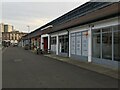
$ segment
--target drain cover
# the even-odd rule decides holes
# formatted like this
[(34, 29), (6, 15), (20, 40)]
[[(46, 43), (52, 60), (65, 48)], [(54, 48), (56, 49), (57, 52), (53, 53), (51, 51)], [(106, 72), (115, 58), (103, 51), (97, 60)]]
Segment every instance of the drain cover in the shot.
[(23, 60), (21, 59), (15, 59), (14, 62), (21, 62)]

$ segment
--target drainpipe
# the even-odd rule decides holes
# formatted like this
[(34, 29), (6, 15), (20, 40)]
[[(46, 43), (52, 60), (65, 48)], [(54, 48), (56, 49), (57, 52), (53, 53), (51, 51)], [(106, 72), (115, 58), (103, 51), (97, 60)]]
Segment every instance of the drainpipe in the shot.
[(29, 42), (30, 47), (30, 51), (31, 49), (31, 38), (29, 38), (29, 39), (30, 44)]
[(50, 52), (51, 48), (51, 37), (49, 33), (49, 42), (48, 40), (49, 44), (48, 52)]
[(69, 58), (69, 30), (66, 30), (68, 33), (67, 32), (68, 36), (68, 56)]

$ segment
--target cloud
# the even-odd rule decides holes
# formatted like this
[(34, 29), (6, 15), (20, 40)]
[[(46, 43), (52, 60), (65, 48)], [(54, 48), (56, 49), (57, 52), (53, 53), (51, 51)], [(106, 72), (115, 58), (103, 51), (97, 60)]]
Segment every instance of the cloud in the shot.
[[(56, 0), (58, 1), (54, 0), (3, 0), (3, 2), (81, 2), (83, 0)], [(91, 1), (89, 0), (84, 0), (84, 2)]]
[(18, 28), (18, 30), (27, 32), (27, 27), (25, 26), (30, 25), (31, 31), (32, 31), (39, 27), (60, 16), (75, 8), (82, 4), (84, 2), (75, 3), (77, 2), (72, 3), (74, 2), (59, 2), (61, 3), (57, 2), (6, 2), (2, 3), (2, 18), (4, 23), (8, 23), (14, 25), (17, 30)]
[[(50, 18), (30, 18), (32, 19), (28, 19), (24, 21), (25, 20), (16, 20), (12, 19), (14, 20), (8, 19), (7, 20), (5, 19), (4, 18), (3, 23), (7, 22), (7, 24), (11, 24), (12, 21), (12, 25), (15, 26), (14, 28), (21, 31), (27, 32), (26, 28), (27, 30), (27, 25), (29, 25), (31, 30), (29, 31), (32, 31), (41, 26), (47, 23), (52, 19)], [(24, 28), (24, 29), (23, 30), (23, 28)]]

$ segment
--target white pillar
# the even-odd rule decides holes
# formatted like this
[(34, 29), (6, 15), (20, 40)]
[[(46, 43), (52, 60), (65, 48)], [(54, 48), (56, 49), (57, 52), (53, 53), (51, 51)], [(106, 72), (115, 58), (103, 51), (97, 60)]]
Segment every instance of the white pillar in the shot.
[(88, 32), (88, 62), (92, 62), (92, 28), (91, 26)]
[(50, 36), (48, 34), (48, 50), (50, 50)]
[(41, 35), (41, 49), (43, 49), (43, 37)]
[(58, 55), (59, 49), (59, 39), (57, 34), (56, 39), (56, 55)]

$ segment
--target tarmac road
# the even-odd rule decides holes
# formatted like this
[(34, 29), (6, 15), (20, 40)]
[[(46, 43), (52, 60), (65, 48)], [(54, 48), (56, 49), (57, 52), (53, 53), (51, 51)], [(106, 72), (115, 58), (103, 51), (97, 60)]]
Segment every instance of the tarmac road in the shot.
[(3, 52), (2, 71), (2, 75), (3, 75), (2, 79), (2, 84), (3, 88), (117, 88), (118, 86), (118, 80), (101, 74), (84, 69), (70, 64), (58, 61), (57, 60), (42, 56), (43, 55), (38, 55), (34, 54), (31, 52), (18, 47), (9, 47)]

